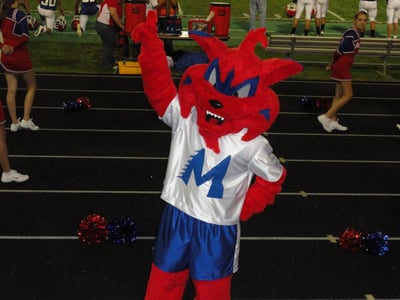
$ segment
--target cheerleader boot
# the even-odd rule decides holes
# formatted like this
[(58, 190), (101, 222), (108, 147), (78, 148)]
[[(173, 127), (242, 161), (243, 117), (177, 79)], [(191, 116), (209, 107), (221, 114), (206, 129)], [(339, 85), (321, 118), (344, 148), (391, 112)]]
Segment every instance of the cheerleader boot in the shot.
[(180, 272), (167, 272), (163, 271), (155, 266), (155, 264), (152, 264), (152, 267), (149, 280), (147, 286), (145, 300), (177, 300), (182, 299), (183, 294), (188, 280), (189, 274), (189, 270), (187, 269)]
[(196, 296), (194, 300), (231, 300), (231, 280), (232, 276), (228, 276), (217, 280), (192, 280), (196, 291)]

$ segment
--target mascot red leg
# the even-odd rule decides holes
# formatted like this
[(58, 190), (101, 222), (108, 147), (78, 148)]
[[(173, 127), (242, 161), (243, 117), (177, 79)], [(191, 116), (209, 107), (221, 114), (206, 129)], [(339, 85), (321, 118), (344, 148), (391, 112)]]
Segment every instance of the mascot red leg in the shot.
[(232, 276), (228, 276), (222, 279), (206, 281), (202, 280), (192, 280), (196, 291), (196, 295), (195, 300), (230, 300), (231, 298), (230, 292), (231, 286), (231, 280)]
[(179, 272), (167, 272), (163, 271), (152, 264), (151, 274), (147, 286), (145, 300), (172, 300), (181, 299), (185, 289), (188, 280), (189, 274), (189, 269)]

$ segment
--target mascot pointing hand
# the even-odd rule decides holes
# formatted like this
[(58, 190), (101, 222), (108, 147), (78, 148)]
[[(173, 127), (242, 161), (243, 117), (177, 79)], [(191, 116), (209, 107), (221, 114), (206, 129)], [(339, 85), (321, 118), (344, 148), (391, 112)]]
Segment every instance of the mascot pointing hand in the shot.
[(183, 75), (178, 90), (174, 84), (167, 62), (162, 41), (157, 37), (157, 15), (150, 10), (146, 22), (138, 25), (132, 34), (133, 40), (142, 45), (139, 60), (142, 70), (144, 91), (150, 103), (162, 121), (172, 128), (171, 145), (168, 164), (161, 197), (166, 203), (156, 241), (154, 259), (147, 287), (145, 299), (150, 300), (157, 299), (164, 300), (181, 299), (189, 277), (193, 281), (197, 300), (230, 300), (231, 277), (238, 269), (240, 222), (248, 220), (253, 214), (262, 212), (266, 206), (274, 202), (275, 195), (279, 193), (287, 171), (272, 152), (272, 148), (262, 134), (270, 128), (279, 113), (279, 103), (277, 95), (270, 89), (271, 85), (302, 71), (302, 66), (293, 60), (273, 59), (261, 60), (254, 52), (257, 43), (268, 46), (264, 28), (250, 31), (238, 48), (229, 48), (221, 41), (202, 32), (190, 32), (190, 36), (204, 49), (210, 64), (200, 64), (189, 67)]

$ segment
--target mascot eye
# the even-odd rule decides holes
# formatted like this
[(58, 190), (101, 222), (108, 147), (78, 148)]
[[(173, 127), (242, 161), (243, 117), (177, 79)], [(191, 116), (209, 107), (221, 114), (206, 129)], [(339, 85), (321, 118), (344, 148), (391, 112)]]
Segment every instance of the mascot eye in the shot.
[(251, 96), (251, 87), (252, 87), (250, 83), (249, 83), (242, 86), (237, 90), (233, 92), (232, 96), (240, 98), (245, 98)]
[(245, 98), (250, 97), (255, 95), (258, 85), (259, 77), (250, 78), (245, 80), (238, 84), (234, 86), (232, 84), (235, 78), (235, 70), (233, 69), (226, 74), (226, 78), (222, 81), (220, 77), (221, 77), (221, 73), (219, 67), (219, 63), (218, 58), (212, 61), (204, 74), (204, 79), (210, 83), (217, 91), (225, 95), (240, 98)]
[(214, 87), (218, 86), (217, 85), (217, 79), (216, 70), (217, 69), (213, 68), (209, 76), (208, 80), (210, 84)]

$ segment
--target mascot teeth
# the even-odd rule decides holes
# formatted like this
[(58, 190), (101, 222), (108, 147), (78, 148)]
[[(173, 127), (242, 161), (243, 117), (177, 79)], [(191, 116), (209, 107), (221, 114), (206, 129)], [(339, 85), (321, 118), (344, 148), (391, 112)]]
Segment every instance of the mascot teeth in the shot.
[(207, 122), (209, 122), (211, 118), (218, 120), (217, 125), (221, 125), (224, 121), (224, 118), (209, 111), (207, 111), (206, 114), (206, 118)]

